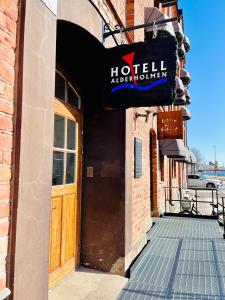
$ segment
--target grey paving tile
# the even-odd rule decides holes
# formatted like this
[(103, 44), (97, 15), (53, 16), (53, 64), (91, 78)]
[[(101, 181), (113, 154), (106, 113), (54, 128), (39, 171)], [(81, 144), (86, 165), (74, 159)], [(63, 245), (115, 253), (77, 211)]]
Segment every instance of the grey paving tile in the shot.
[(151, 300), (160, 299), (201, 299), (220, 300), (218, 299), (224, 300), (225, 296), (221, 296), (216, 290), (214, 295), (210, 294), (206, 295), (207, 294), (202, 294), (198, 292), (193, 292), (195, 291), (190, 292), (183, 290), (175, 290), (171, 293), (168, 292), (168, 290), (157, 285), (149, 285), (134, 281), (130, 281), (122, 290), (122, 291), (117, 299), (118, 300), (148, 300), (153, 299)]
[(194, 293), (208, 295), (212, 295), (210, 296), (216, 295), (220, 295), (220, 291), (217, 278), (216, 276), (206, 276), (186, 275), (187, 274), (179, 275), (179, 274), (175, 276), (175, 279), (172, 294), (178, 290), (181, 291), (190, 293)]
[(153, 237), (142, 253), (141, 255), (133, 265), (131, 268), (131, 276), (133, 276), (137, 270), (138, 269), (142, 269), (150, 260), (155, 263), (157, 259), (163, 258), (168, 259), (175, 259), (175, 257), (177, 249), (179, 243), (179, 239), (175, 239), (161, 238)]
[(222, 236), (220, 229), (216, 220), (194, 219), (190, 218), (170, 217), (158, 219), (156, 223), (148, 234), (150, 238), (154, 236), (170, 237), (177, 238), (181, 237), (190, 238), (206, 239), (217, 238), (221, 238)]
[(156, 223), (148, 234), (150, 241), (140, 256), (131, 269), (131, 278), (119, 295), (118, 300), (123, 300), (178, 299), (192, 299), (225, 300), (225, 244), (219, 227), (217, 221), (213, 220), (182, 218), (170, 218), (157, 219)]

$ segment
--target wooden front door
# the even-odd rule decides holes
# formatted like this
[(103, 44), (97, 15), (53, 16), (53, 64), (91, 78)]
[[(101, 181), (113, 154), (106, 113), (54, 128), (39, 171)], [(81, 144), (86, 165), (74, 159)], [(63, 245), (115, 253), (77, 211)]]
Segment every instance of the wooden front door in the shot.
[(55, 102), (54, 129), (53, 167), (52, 178), (51, 216), (50, 227), (50, 240), (49, 263), (49, 287), (53, 286), (60, 279), (75, 268), (79, 264), (80, 224), (80, 198), (81, 158), (81, 118), (78, 110), (70, 105), (56, 99)]

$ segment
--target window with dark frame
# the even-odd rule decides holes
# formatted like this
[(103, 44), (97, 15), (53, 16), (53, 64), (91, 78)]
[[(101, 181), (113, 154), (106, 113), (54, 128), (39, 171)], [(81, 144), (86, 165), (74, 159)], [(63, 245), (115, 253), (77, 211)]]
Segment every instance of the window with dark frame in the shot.
[(81, 103), (80, 98), (76, 91), (72, 85), (67, 78), (63, 75), (57, 70), (56, 69), (55, 76), (55, 98), (56, 98), (78, 109), (80, 109)]
[[(53, 160), (52, 183), (53, 186), (63, 185), (76, 183), (76, 178), (77, 150), (77, 135), (78, 125), (76, 121), (59, 114), (55, 114), (54, 119), (54, 137)], [(66, 78), (66, 77), (56, 70), (55, 75), (55, 98), (65, 103), (65, 105), (70, 105), (77, 109), (79, 109), (81, 105), (81, 101), (79, 96), (72, 85)]]
[(76, 141), (77, 137), (77, 123), (74, 121), (62, 116), (55, 114), (54, 127), (54, 138), (53, 159), (52, 186), (67, 184), (76, 183), (76, 167), (77, 145)]
[(142, 140), (138, 139), (139, 138), (134, 138), (134, 178), (140, 178), (142, 175)]

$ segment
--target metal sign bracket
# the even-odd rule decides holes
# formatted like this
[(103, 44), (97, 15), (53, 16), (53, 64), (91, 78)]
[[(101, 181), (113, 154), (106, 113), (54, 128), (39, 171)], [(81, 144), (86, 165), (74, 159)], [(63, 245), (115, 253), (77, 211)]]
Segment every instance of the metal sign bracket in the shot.
[(169, 23), (167, 22), (179, 21), (180, 18), (178, 17), (174, 17), (172, 18), (166, 19), (164, 20), (156, 21), (149, 23), (142, 24), (134, 26), (130, 26), (125, 28), (121, 28), (120, 26), (116, 26), (114, 27), (118, 28), (113, 31), (112, 32), (109, 28), (109, 24), (104, 24), (103, 29), (103, 42), (104, 42), (106, 38), (112, 35), (121, 33), (120, 34), (133, 30), (144, 28), (151, 27), (159, 25)]

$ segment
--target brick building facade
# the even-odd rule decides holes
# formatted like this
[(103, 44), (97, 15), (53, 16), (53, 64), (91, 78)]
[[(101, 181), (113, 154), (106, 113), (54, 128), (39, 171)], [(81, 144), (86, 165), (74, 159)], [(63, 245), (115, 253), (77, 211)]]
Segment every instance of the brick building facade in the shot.
[(15, 92), (16, 76), (16, 52), (18, 40), (17, 36), (18, 24), (18, 1), (1, 1), (0, 4), (0, 115), (0, 161), (1, 165), (0, 172), (0, 197), (1, 201), (0, 206), (0, 292), (0, 297), (4, 297), (8, 295), (9, 291), (6, 287), (6, 271), (8, 259), (9, 243), (9, 232), (10, 212), (13, 200), (12, 194), (13, 182), (13, 172), (15, 157), (15, 148), (14, 144), (15, 130), (16, 90)]
[[(173, 109), (166, 107), (149, 107), (150, 113), (147, 119), (137, 115), (146, 113), (146, 108), (131, 108), (121, 111), (106, 112), (99, 106), (90, 103), (89, 98), (97, 99), (100, 95), (84, 90), (82, 69), (79, 58), (73, 58), (72, 52), (79, 48), (78, 53), (81, 57), (88, 53), (83, 48), (92, 47), (100, 60), (102, 48), (102, 23), (107, 22), (111, 28), (118, 24), (122, 27), (143, 24), (145, 20), (145, 8), (156, 6), (170, 17), (178, 16), (177, 3), (168, 8), (163, 8), (159, 1), (115, 0), (96, 1), (70, 0), (65, 7), (63, 0), (42, 1), (38, 0), (32, 1), (0, 0), (0, 189), (0, 298), (4, 299), (11, 293), (10, 299), (47, 299), (49, 274), (53, 284), (71, 269), (81, 264), (102, 270), (124, 275), (136, 257), (147, 243), (146, 233), (152, 227), (152, 215), (159, 216), (165, 211), (165, 186), (185, 187), (186, 175), (186, 166), (181, 162), (176, 162), (160, 154), (157, 133), (157, 112)], [(63, 215), (68, 192), (63, 197), (60, 193), (54, 196), (52, 186), (53, 152), (61, 151), (53, 149), (54, 125), (54, 113), (65, 117), (66, 127), (72, 119), (77, 125), (77, 136), (78, 149), (73, 150), (79, 163), (73, 163), (77, 166), (76, 207), (73, 221), (67, 216), (65, 226), (74, 221), (76, 234), (67, 233), (76, 240), (75, 258), (68, 260), (57, 274), (57, 259), (62, 263), (63, 257), (51, 259), (51, 253), (57, 256), (55, 249), (49, 251), (49, 244), (55, 243), (54, 238), (59, 232), (54, 210)], [(68, 113), (69, 106), (59, 107), (62, 103), (55, 97), (55, 69), (66, 82), (67, 99), (69, 82), (84, 103), (77, 106), (73, 116)], [(134, 178), (134, 138), (142, 140), (142, 177)], [(127, 43), (142, 41), (146, 38), (144, 28), (124, 34), (123, 40)], [(105, 49), (116, 45), (111, 36), (104, 43)], [(63, 200), (60, 209), (58, 200), (61, 196)], [(70, 251), (66, 241), (65, 251)], [(79, 71), (70, 69), (70, 64)], [(65, 155), (73, 152), (67, 149)], [(71, 39), (77, 42), (70, 45)], [(98, 66), (93, 61), (93, 67)]]

